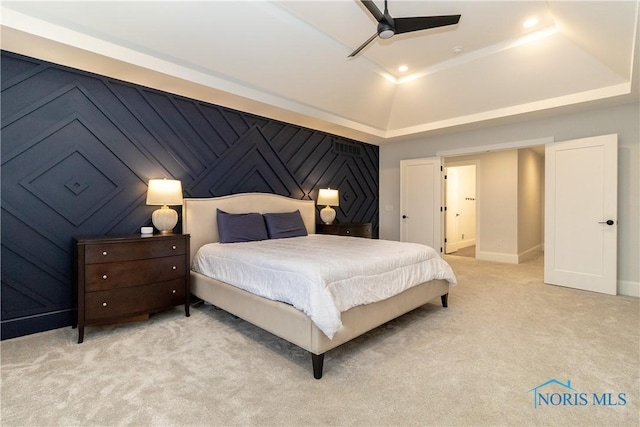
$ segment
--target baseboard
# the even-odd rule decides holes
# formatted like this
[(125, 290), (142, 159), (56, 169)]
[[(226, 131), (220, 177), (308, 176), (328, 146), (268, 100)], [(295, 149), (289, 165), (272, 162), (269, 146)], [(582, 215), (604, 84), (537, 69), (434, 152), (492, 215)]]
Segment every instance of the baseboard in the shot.
[(523, 252), (518, 255), (518, 263), (521, 263), (528, 260), (536, 257), (541, 253), (543, 252), (543, 244), (539, 244)]
[(513, 264), (518, 264), (527, 260), (535, 257), (539, 255), (539, 253), (543, 251), (543, 246), (544, 245), (540, 244), (525, 251), (519, 254), (511, 254), (481, 251), (476, 250), (476, 259), (497, 262)]
[(74, 321), (75, 315), (75, 310), (70, 309), (12, 319), (4, 320), (0, 321), (0, 338), (3, 340), (59, 328), (71, 326)]
[(622, 295), (636, 297), (640, 297), (640, 282), (627, 281), (623, 281), (619, 280), (617, 283), (617, 291), (618, 295)]
[(476, 259), (497, 262), (513, 264), (518, 264), (519, 260), (518, 255), (512, 254), (499, 253), (483, 251), (476, 251)]

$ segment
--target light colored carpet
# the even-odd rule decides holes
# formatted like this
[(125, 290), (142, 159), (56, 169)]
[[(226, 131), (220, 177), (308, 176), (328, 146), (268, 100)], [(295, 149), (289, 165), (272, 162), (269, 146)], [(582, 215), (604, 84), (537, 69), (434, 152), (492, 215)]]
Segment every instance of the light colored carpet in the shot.
[[(313, 380), (309, 354), (211, 306), (193, 308), (191, 318), (185, 318), (180, 308), (154, 316), (149, 321), (115, 326), (87, 328), (84, 344), (76, 345), (77, 331), (65, 328), (2, 342), (1, 425), (6, 426), (68, 426), (345, 425), (576, 425), (639, 425), (640, 389), (639, 299), (607, 296), (542, 284), (541, 259), (516, 266), (499, 264), (462, 257), (448, 257), (460, 282), (451, 293), (447, 310), (440, 306), (439, 299), (326, 354), (324, 378)], [(553, 378), (585, 393), (625, 393), (625, 406), (534, 406), (531, 389)]]
[(462, 256), (475, 258), (476, 256), (476, 247), (477, 246), (474, 245), (459, 249), (455, 252), (454, 252), (449, 255), (456, 256)]

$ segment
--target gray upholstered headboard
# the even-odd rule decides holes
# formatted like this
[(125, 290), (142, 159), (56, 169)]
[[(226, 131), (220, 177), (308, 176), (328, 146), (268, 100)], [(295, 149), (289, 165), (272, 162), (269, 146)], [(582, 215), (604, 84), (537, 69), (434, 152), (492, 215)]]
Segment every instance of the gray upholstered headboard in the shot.
[(190, 234), (190, 255), (192, 259), (199, 247), (205, 244), (219, 241), (216, 212), (217, 208), (229, 213), (275, 213), (300, 211), (308, 233), (311, 234), (315, 233), (316, 221), (316, 211), (314, 201), (293, 199), (278, 195), (263, 193), (242, 193), (233, 195), (209, 198), (187, 198), (183, 200), (182, 213), (182, 229), (184, 234)]

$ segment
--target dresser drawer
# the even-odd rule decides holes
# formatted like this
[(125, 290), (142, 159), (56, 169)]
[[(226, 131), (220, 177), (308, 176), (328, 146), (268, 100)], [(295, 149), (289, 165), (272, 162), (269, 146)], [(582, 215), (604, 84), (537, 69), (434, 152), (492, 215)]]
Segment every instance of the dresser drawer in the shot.
[(90, 245), (85, 245), (85, 264), (114, 262), (128, 260), (154, 258), (175, 255), (185, 254), (185, 239), (150, 239), (136, 242), (109, 243)]
[(85, 299), (85, 318), (87, 322), (92, 322), (125, 316), (153, 312), (185, 303), (185, 279), (179, 279), (159, 283), (112, 290), (87, 293)]
[(90, 264), (85, 266), (85, 292), (91, 292), (140, 285), (186, 277), (185, 276), (185, 255), (178, 255), (169, 257), (108, 263)]
[(339, 224), (317, 224), (317, 232), (321, 234), (329, 234), (347, 236), (367, 238), (372, 238), (372, 223), (341, 223)]
[(339, 230), (339, 235), (368, 238), (371, 238), (372, 234), (371, 226), (370, 222), (365, 224), (356, 224), (350, 225), (343, 227)]

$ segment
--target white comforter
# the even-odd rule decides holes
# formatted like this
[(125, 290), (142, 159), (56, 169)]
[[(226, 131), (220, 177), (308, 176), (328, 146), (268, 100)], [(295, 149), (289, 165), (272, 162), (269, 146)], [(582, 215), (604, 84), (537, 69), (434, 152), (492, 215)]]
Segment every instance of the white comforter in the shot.
[(383, 300), (418, 284), (434, 279), (444, 279), (455, 285), (456, 279), (450, 266), (430, 247), (424, 245), (383, 240), (314, 234), (302, 237), (225, 244), (215, 243), (205, 245), (199, 249), (193, 260), (192, 270), (267, 298), (288, 303), (307, 314), (318, 327), (331, 339), (341, 325), (340, 313), (356, 306)]

